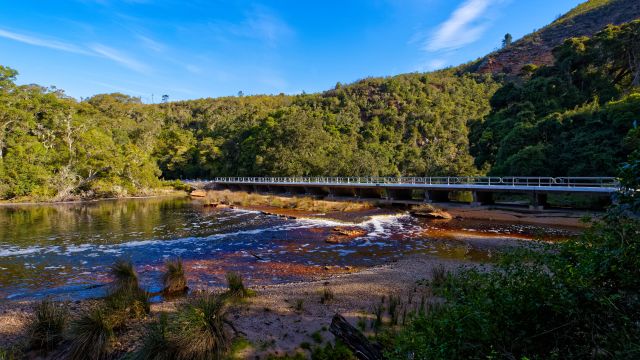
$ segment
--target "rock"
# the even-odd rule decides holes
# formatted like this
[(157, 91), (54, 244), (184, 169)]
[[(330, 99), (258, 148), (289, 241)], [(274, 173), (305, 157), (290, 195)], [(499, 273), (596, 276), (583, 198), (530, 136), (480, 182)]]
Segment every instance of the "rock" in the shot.
[(367, 231), (361, 228), (355, 227), (334, 227), (331, 234), (325, 239), (325, 242), (333, 244), (340, 243), (344, 243), (349, 241), (355, 238), (366, 235)]
[(433, 219), (453, 219), (452, 215), (445, 211), (434, 209), (436, 210), (424, 211), (411, 211), (410, 214), (417, 217), (421, 217)]
[(205, 197), (206, 195), (206, 191), (201, 189), (196, 189), (198, 190), (193, 190), (190, 194), (191, 197)]

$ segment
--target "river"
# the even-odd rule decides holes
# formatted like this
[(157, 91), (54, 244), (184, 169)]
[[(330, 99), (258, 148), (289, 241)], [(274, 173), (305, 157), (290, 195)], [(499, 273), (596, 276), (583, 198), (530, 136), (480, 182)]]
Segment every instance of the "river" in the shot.
[(159, 290), (163, 264), (166, 259), (179, 257), (184, 260), (191, 289), (224, 285), (224, 272), (232, 270), (241, 272), (249, 284), (267, 284), (302, 280), (309, 276), (345, 271), (382, 264), (416, 252), (466, 261), (484, 261), (491, 257), (491, 246), (477, 246), (470, 242), (430, 235), (453, 231), (496, 238), (496, 242), (511, 235), (527, 238), (538, 236), (559, 237), (575, 235), (575, 230), (492, 222), (454, 221), (446, 224), (414, 218), (406, 214), (377, 216), (353, 225), (366, 230), (365, 235), (343, 244), (329, 244), (324, 241), (332, 229), (342, 223), (324, 219), (289, 219), (247, 210), (205, 208), (202, 203), (185, 197), (111, 200), (82, 203), (0, 206), (0, 301), (42, 298), (46, 296), (74, 300), (101, 295), (107, 282), (109, 266), (120, 256), (132, 260), (136, 266), (142, 285), (151, 291)]

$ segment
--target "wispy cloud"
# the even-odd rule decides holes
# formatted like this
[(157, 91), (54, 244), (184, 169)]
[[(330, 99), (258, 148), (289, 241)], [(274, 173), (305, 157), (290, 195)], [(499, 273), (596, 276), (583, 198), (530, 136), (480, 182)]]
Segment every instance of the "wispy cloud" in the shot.
[(140, 62), (117, 50), (101, 44), (94, 44), (90, 46), (94, 52), (106, 58), (116, 62), (126, 67), (141, 73), (146, 73), (150, 70), (148, 66)]
[(244, 19), (236, 23), (224, 21), (215, 21), (208, 24), (209, 29), (218, 40), (228, 41), (227, 37), (236, 37), (259, 40), (269, 47), (275, 47), (295, 34), (294, 30), (283, 20), (269, 9), (262, 6), (255, 6), (252, 10), (246, 13)]
[(151, 70), (147, 65), (142, 63), (126, 54), (120, 51), (101, 44), (94, 44), (88, 47), (82, 47), (71, 43), (53, 39), (49, 39), (22, 34), (6, 30), (0, 29), (0, 37), (16, 41), (34, 46), (42, 47), (72, 53), (90, 56), (94, 56), (106, 58), (124, 66), (132, 70), (142, 73), (147, 73)]
[(424, 45), (424, 49), (431, 52), (446, 50), (454, 50), (477, 41), (491, 24), (491, 16), (489, 16), (490, 11), (493, 6), (503, 2), (503, 0), (465, 0), (451, 15), (447, 20), (440, 24), (428, 39)]
[(137, 35), (136, 37), (140, 40), (141, 44), (148, 49), (158, 53), (164, 52), (167, 48), (168, 47), (164, 44), (149, 37), (141, 35)]
[(91, 53), (82, 48), (72, 44), (56, 40), (40, 38), (28, 35), (22, 34), (0, 29), (0, 37), (9, 39), (23, 43), (35, 46), (44, 47), (57, 50), (74, 53), (87, 55), (91, 55)]
[(441, 69), (445, 67), (447, 63), (448, 62), (444, 59), (440, 58), (436, 58), (428, 61), (420, 66), (418, 70), (421, 71), (432, 71)]

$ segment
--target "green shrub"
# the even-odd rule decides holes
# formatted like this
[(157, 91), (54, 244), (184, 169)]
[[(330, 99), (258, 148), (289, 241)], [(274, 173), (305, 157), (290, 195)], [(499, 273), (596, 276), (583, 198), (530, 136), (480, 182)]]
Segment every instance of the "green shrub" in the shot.
[(162, 313), (160, 316), (159, 321), (152, 323), (147, 332), (141, 347), (137, 352), (133, 354), (131, 360), (169, 360), (174, 358), (175, 350), (169, 339), (168, 328), (168, 317), (166, 313)]
[(81, 317), (71, 322), (70, 327), (70, 345), (68, 358), (73, 360), (96, 359), (103, 359), (107, 356), (114, 338), (114, 333), (112, 321), (102, 308), (94, 308), (81, 316)]
[[(150, 313), (150, 295), (147, 291), (137, 287), (133, 288), (124, 287), (116, 290), (110, 290), (104, 300), (104, 306), (110, 312), (110, 316), (114, 318), (112, 322), (116, 327), (127, 319), (132, 318), (139, 319), (144, 317)], [(120, 321), (116, 321), (116, 319), (120, 319)]]
[(164, 285), (163, 292), (166, 295), (171, 295), (184, 294), (188, 288), (182, 260), (180, 258), (173, 260), (169, 260), (165, 262), (165, 266), (166, 270), (162, 277), (163, 285)]
[(15, 348), (4, 349), (6, 348), (0, 348), (0, 360), (11, 360), (22, 359), (25, 357), (19, 349), (14, 347)]
[(312, 360), (356, 360), (357, 358), (348, 347), (341, 342), (337, 340), (334, 345), (328, 343), (323, 347), (317, 347), (313, 349), (311, 356)]
[(110, 268), (110, 273), (113, 278), (111, 286), (115, 290), (124, 289), (139, 288), (138, 277), (132, 262), (129, 260), (122, 259), (118, 259)]
[(633, 358), (640, 355), (640, 237), (640, 221), (617, 216), (608, 219), (606, 223), (597, 224), (580, 237), (558, 245), (551, 245), (543, 251), (520, 250), (505, 256), (493, 271), (461, 270), (458, 274), (449, 276), (444, 285), (433, 290), (446, 300), (444, 304), (419, 315), (399, 334), (396, 344), (385, 354), (392, 359), (405, 359), (410, 355), (417, 359), (451, 359), (499, 357), (521, 359), (553, 358), (574, 359), (602, 357)]
[(180, 307), (176, 313), (169, 315), (162, 315), (159, 321), (152, 326), (146, 336), (142, 348), (135, 354), (134, 359), (176, 359), (180, 360), (221, 359), (227, 352), (231, 344), (230, 337), (224, 326), (227, 321), (225, 317), (226, 313), (226, 297), (212, 294), (205, 294)]
[(46, 352), (54, 349), (64, 338), (64, 333), (68, 318), (68, 312), (65, 306), (56, 303), (48, 299), (45, 299), (36, 305), (33, 319), (29, 326), (29, 346), (33, 349), (41, 349)]

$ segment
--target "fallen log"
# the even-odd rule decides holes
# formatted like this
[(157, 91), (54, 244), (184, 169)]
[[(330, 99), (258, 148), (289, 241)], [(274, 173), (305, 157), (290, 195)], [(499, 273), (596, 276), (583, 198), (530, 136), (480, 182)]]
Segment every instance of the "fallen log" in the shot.
[(356, 357), (361, 360), (382, 360), (382, 353), (380, 348), (377, 344), (373, 344), (357, 329), (350, 324), (348, 322), (344, 317), (336, 313), (333, 318), (329, 330), (333, 335), (351, 349)]

